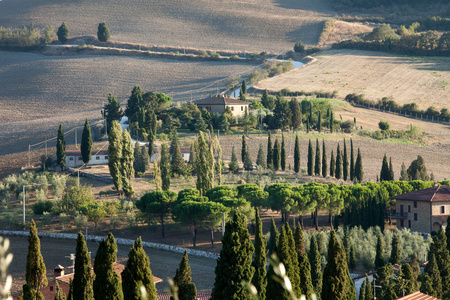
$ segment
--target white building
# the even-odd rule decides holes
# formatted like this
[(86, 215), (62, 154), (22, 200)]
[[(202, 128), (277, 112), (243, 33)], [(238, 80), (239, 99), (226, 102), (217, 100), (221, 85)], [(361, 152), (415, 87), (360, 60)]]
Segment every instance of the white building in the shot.
[[(185, 162), (189, 162), (190, 156), (190, 147), (180, 147), (181, 153)], [(150, 158), (150, 162), (153, 163), (155, 159), (159, 159), (161, 150), (161, 147), (156, 147), (155, 145), (154, 149), (154, 153)], [(170, 150), (170, 145), (169, 148)]]
[[(81, 151), (79, 150), (66, 150), (66, 167), (79, 167), (83, 165), (84, 164), (82, 158)], [(99, 165), (108, 164), (108, 150), (92, 150), (91, 153), (91, 159), (88, 165)]]

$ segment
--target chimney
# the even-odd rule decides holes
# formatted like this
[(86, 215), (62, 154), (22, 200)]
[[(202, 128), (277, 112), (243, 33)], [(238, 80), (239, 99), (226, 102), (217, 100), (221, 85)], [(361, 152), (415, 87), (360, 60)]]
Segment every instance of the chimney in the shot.
[(62, 276), (64, 276), (65, 272), (64, 274), (64, 270), (65, 268), (63, 266), (59, 265), (58, 266), (54, 268), (54, 277), (56, 278)]
[(438, 186), (438, 182), (436, 181), (434, 181), (434, 187)]

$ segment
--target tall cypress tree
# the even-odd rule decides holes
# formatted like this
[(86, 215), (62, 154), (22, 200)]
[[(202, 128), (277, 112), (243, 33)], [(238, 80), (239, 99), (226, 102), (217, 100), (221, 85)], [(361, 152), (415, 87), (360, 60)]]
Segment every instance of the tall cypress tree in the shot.
[(315, 235), (312, 235), (310, 241), (310, 251), (308, 255), (309, 261), (310, 261), (311, 271), (311, 281), (315, 292), (317, 296), (320, 296), (322, 291), (322, 277), (323, 279), (321, 260), (321, 255), (319, 251), (317, 241)]
[[(48, 283), (46, 275), (46, 269), (40, 248), (40, 240), (38, 236), (38, 232), (34, 220), (32, 220), (29, 233), (28, 240), (28, 249), (26, 269), (26, 283), (24, 287), (24, 299), (43, 299), (40, 289), (47, 286)], [(27, 298), (25, 295), (29, 295)]]
[(161, 159), (160, 163), (161, 171), (162, 186), (162, 190), (166, 191), (170, 189), (170, 182), (171, 172), (170, 157), (168, 147), (167, 145), (164, 141), (161, 147)]
[(109, 233), (106, 239), (100, 242), (96, 255), (94, 263), (94, 269), (95, 277), (93, 285), (94, 296), (96, 300), (104, 300), (115, 299), (119, 300), (124, 299), (120, 276), (115, 271), (114, 264), (117, 260), (117, 252), (118, 248), (112, 233)]
[(432, 252), (430, 257), (429, 257), (427, 266), (425, 268), (425, 273), (422, 277), (422, 282), (420, 290), (421, 292), (434, 297), (439, 298), (443, 297), (443, 291), (442, 280), (437, 262), (433, 253)]
[(108, 96), (108, 103), (105, 104), (103, 108), (102, 115), (106, 120), (107, 132), (108, 134), (111, 128), (111, 123), (113, 120), (120, 121), (123, 115), (123, 111), (120, 107), (121, 105), (119, 100), (114, 95), (110, 94)]
[(258, 294), (260, 300), (265, 300), (266, 288), (267, 283), (266, 260), (266, 243), (262, 229), (262, 222), (261, 222), (258, 209), (255, 209), (255, 226), (256, 228), (254, 245), (255, 249), (255, 253), (254, 258), (252, 263), (252, 267), (254, 268), (255, 272), (252, 279), (252, 284), (257, 288)]
[(243, 93), (243, 94), (247, 94), (247, 85), (245, 80), (243, 80), (242, 83), (241, 89)]
[(350, 276), (345, 252), (338, 240), (333, 229), (330, 235), (330, 239), (328, 249), (328, 260), (323, 275), (323, 279), (322, 300), (334, 300), (347, 299), (352, 300), (356, 299), (356, 293), (353, 282)]
[(125, 112), (125, 114), (128, 118), (129, 124), (131, 124), (135, 122), (137, 122), (137, 118), (140, 105), (142, 101), (143, 92), (140, 87), (141, 86), (134, 86), (134, 87), (128, 100), (127, 105)]
[(383, 247), (384, 249), (383, 242), (381, 236), (382, 235), (379, 235), (377, 240), (376, 253), (375, 262), (374, 262), (376, 270), (377, 269), (383, 267), (385, 263), (383, 256)]
[[(178, 300), (196, 300), (197, 290), (195, 285), (192, 281), (191, 274), (191, 270), (188, 259), (188, 254), (186, 250), (180, 263), (179, 267), (176, 271), (175, 277), (173, 279), (174, 284), (178, 287)], [(175, 298), (171, 297), (171, 300)]]
[(337, 148), (336, 159), (335, 174), (335, 178), (337, 179), (341, 179), (342, 175), (342, 159), (340, 151), (340, 145), (338, 144)]
[(86, 164), (88, 164), (91, 158), (92, 144), (92, 138), (91, 131), (88, 120), (86, 119), (84, 126), (80, 147), (83, 161)]
[(267, 154), (267, 158), (266, 162), (267, 168), (272, 168), (273, 166), (273, 153), (271, 139), (271, 134), (269, 130), (268, 137)]
[(389, 168), (388, 162), (386, 154), (385, 153), (383, 159), (382, 163), (382, 167), (380, 172), (380, 176), (379, 180), (381, 181), (385, 181), (389, 180), (390, 173)]
[(154, 143), (156, 139), (156, 135), (154, 133), (151, 128), (148, 131), (148, 137), (147, 135), (148, 145), (148, 154), (150, 158), (154, 155)]
[(229, 166), (229, 170), (233, 173), (237, 173), (239, 166), (234, 146), (232, 148), (231, 162), (230, 160)]
[(373, 288), (369, 278), (367, 274), (366, 273), (365, 286), (365, 300), (372, 300), (374, 297), (373, 292)]
[(122, 136), (122, 146), (121, 169), (122, 177), (121, 175), (123, 190), (126, 197), (131, 197), (135, 192), (133, 188), (131, 180), (134, 178), (134, 174), (135, 172), (133, 167), (134, 159), (134, 152), (131, 138), (130, 134), (128, 130), (124, 130)]
[(392, 239), (391, 254), (389, 262), (392, 264), (401, 264), (402, 260), (401, 257), (402, 259), (401, 251), (402, 247), (401, 247), (399, 238), (397, 234), (394, 234)]
[(93, 284), (93, 279), (91, 275), (91, 260), (86, 244), (83, 234), (80, 231), (78, 234), (76, 250), (75, 266), (75, 270), (73, 282), (73, 300), (89, 300), (94, 299)]
[(361, 183), (363, 181), (364, 171), (363, 173), (362, 158), (361, 153), (359, 147), (358, 149), (358, 153), (355, 165), (354, 177), (356, 181)]
[(269, 258), (276, 249), (277, 244), (279, 237), (279, 232), (277, 226), (276, 226), (274, 218), (272, 216), (271, 220), (270, 235), (268, 243), (268, 252)]
[(333, 177), (334, 177), (335, 173), (335, 160), (333, 151), (333, 149), (331, 153), (330, 164), (330, 176)]
[(291, 281), (293, 286), (293, 290), (299, 297), (302, 293), (300, 282), (300, 272), (299, 268), (298, 255), (296, 251), (296, 246), (293, 233), (290, 228), (289, 223), (285, 223), (284, 227), (285, 227), (287, 239), (289, 246), (289, 259), (290, 265), (287, 261), (285, 265), (286, 267), (286, 272)]
[(292, 98), (289, 103), (289, 107), (292, 113), (292, 124), (293, 130), (298, 130), (302, 122), (302, 115), (299, 103), (298, 102), (295, 98)]
[(314, 292), (314, 288), (312, 284), (311, 277), (311, 266), (309, 261), (308, 256), (305, 250), (305, 242), (304, 238), (303, 231), (300, 224), (295, 228), (294, 238), (295, 242), (295, 247), (297, 255), (298, 261), (300, 280), (300, 288), (303, 294), (309, 299)]
[(273, 159), (272, 164), (273, 162), (273, 168), (275, 171), (279, 170), (281, 157), (280, 153), (281, 151), (280, 146), (277, 138), (274, 144), (273, 151)]
[(317, 125), (318, 131), (320, 134), (322, 127), (321, 129), (322, 125), (321, 117), (321, 113), (319, 110), (318, 115), (318, 123)]
[(351, 150), (350, 159), (350, 180), (353, 181), (354, 179), (355, 166), (354, 153), (353, 142), (351, 138), (350, 141), (350, 148), (351, 146), (350, 152)]
[(71, 279), (69, 279), (69, 290), (67, 296), (67, 300), (73, 300), (73, 280)]
[(247, 144), (245, 139), (245, 135), (242, 135), (242, 139), (241, 154), (241, 159), (242, 163), (244, 163), (247, 155), (248, 155), (247, 152), (247, 148), (248, 150)]
[(222, 239), (222, 247), (215, 271), (215, 281), (211, 296), (212, 300), (225, 299), (252, 299), (243, 282), (250, 282), (255, 271), (251, 265), (254, 247), (250, 240), (250, 235), (247, 229), (247, 218), (238, 211), (236, 211), (231, 222), (227, 223), (224, 235)]
[(333, 111), (330, 112), (330, 116), (329, 125), (330, 133), (333, 133), (334, 123), (334, 115)]
[(358, 300), (365, 300), (365, 293), (366, 285), (366, 281), (364, 280), (360, 288), (360, 292), (359, 295)]
[(444, 232), (441, 228), (437, 235), (433, 238), (433, 242), (430, 246), (430, 249), (427, 257), (431, 257), (431, 254), (434, 254), (436, 261), (438, 265), (442, 281), (443, 291), (443, 295), (450, 292), (450, 256), (449, 252), (447, 248), (447, 239)]
[(57, 160), (57, 164), (60, 166), (61, 170), (66, 166), (66, 161), (65, 146), (65, 142), (64, 138), (63, 127), (61, 123), (58, 130), (57, 139), (57, 143), (56, 147), (57, 153), (56, 151)]
[(285, 142), (284, 135), (282, 135), (281, 153), (280, 157), (281, 161), (281, 168), (284, 172), (286, 168), (286, 157)]
[(298, 135), (296, 135), (294, 151), (294, 172), (298, 174), (300, 171), (300, 161), (301, 163), (300, 154), (300, 147), (299, 142)]
[(313, 160), (314, 155), (314, 151), (312, 145), (311, 140), (309, 140), (308, 153), (308, 159), (307, 168), (308, 176), (312, 176), (313, 175), (314, 165), (313, 166), (314, 162)]
[(344, 141), (343, 158), (342, 162), (343, 178), (345, 182), (348, 178), (348, 169), (349, 167), (348, 156), (346, 143), (344, 138)]
[(171, 170), (173, 174), (183, 175), (185, 171), (186, 166), (185, 165), (184, 159), (182, 155), (181, 150), (179, 139), (177, 130), (176, 132), (175, 130), (172, 135), (171, 142), (170, 150), (171, 164)]
[(264, 169), (266, 169), (267, 165), (266, 166), (266, 161), (264, 152), (262, 143), (260, 143), (259, 149), (258, 151), (256, 163), (257, 165), (258, 166)]
[(197, 177), (196, 187), (200, 192), (202, 196), (209, 190), (213, 188), (214, 184), (214, 161), (213, 156), (212, 149), (209, 145), (207, 136), (202, 132), (200, 130), (198, 137), (196, 155), (197, 156), (195, 161)]
[(394, 179), (394, 172), (392, 162), (392, 160), (390, 156), (389, 163), (389, 180), (393, 181)]
[(314, 172), (316, 176), (320, 176), (321, 172), (321, 161), (320, 148), (319, 143), (317, 138), (316, 140), (316, 146), (315, 159), (314, 168)]
[(121, 161), (122, 155), (122, 129), (120, 125), (117, 121), (113, 120), (112, 122), (111, 129), (109, 135), (108, 158), (108, 164), (110, 173), (113, 179), (114, 187), (115, 185), (116, 190), (120, 190), (122, 187)]
[(54, 300), (66, 300), (66, 296), (64, 292), (60, 287), (58, 283), (58, 280), (57, 282), (56, 280), (55, 285), (56, 292)]
[(121, 275), (122, 277), (122, 283), (124, 299), (131, 299), (138, 300), (143, 299), (141, 292), (141, 287), (145, 288), (147, 295), (147, 299), (152, 300), (156, 300), (158, 299), (155, 285), (152, 273), (150, 267), (150, 261), (143, 248), (141, 238), (137, 238), (128, 255), (128, 261)]
[(327, 177), (327, 173), (328, 169), (327, 161), (326, 148), (324, 140), (323, 139), (322, 154), (322, 175), (325, 179)]

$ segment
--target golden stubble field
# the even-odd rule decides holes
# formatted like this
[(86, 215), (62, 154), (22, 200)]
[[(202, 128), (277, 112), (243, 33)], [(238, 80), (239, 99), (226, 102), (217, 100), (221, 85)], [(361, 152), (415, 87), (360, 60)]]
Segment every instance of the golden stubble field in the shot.
[(56, 29), (63, 21), (69, 26), (71, 36), (96, 35), (99, 22), (107, 22), (114, 40), (135, 43), (214, 49), (229, 49), (236, 50), (282, 52), (292, 48), (297, 39), (309, 44), (316, 44), (321, 32), (323, 21), (335, 14), (327, 0), (264, 0), (260, 1), (250, 0), (239, 1), (233, 0), (173, 0), (169, 1), (149, 0), (122, 1), (118, 0), (80, 0), (76, 1), (56, 0), (2, 0), (0, 4), (0, 26), (19, 27), (33, 23), (37, 26), (53, 25)]
[(368, 99), (377, 101), (383, 97), (393, 97), (397, 103), (402, 104), (415, 102), (420, 108), (426, 110), (430, 105), (438, 109), (444, 108), (450, 108), (450, 59), (442, 57), (407, 57), (391, 55), (386, 53), (354, 50), (329, 50), (316, 55), (314, 61), (298, 69), (293, 70), (288, 73), (272, 78), (266, 79), (258, 83), (257, 88), (277, 91), (286, 88), (292, 91), (326, 91), (331, 92), (335, 90), (339, 91), (338, 97), (342, 98), (351, 93), (364, 94)]

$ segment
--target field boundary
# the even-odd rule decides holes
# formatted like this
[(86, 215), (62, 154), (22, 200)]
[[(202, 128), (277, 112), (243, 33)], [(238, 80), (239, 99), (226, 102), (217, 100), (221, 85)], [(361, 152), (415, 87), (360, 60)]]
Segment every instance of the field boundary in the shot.
[[(175, 246), (149, 242), (142, 241), (143, 246), (152, 249), (160, 250), (178, 253), (183, 253), (187, 251), (189, 255), (213, 259), (219, 259), (219, 254), (215, 253), (192, 249)], [(66, 239), (77, 240), (77, 234), (61, 233), (38, 232), (38, 237), (43, 237), (57, 239)], [(5, 236), (29, 236), (29, 231), (18, 231), (0, 230), (0, 235)], [(127, 245), (132, 246), (135, 241), (130, 239), (116, 238), (116, 243), (119, 245)], [(85, 236), (86, 241), (95, 241), (100, 242), (106, 238), (104, 237), (89, 235)]]

